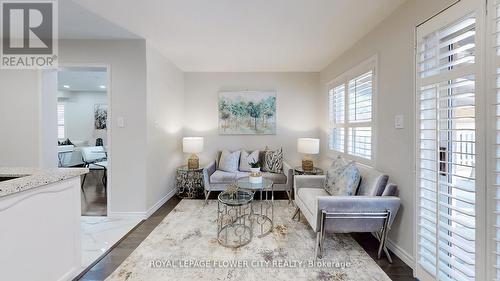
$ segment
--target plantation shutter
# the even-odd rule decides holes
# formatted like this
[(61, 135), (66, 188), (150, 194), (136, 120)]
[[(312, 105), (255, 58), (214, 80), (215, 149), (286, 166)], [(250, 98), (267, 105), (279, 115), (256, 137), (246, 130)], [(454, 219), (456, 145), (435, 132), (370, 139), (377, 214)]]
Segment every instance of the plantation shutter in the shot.
[(349, 81), (348, 86), (348, 114), (349, 122), (348, 143), (347, 150), (349, 154), (367, 159), (371, 159), (372, 131), (372, 102), (373, 80), (373, 71), (371, 70)]
[(477, 40), (476, 32), (477, 21), (471, 1), (462, 1), (417, 28), (417, 68), (416, 72), (417, 102), (417, 277), (422, 280), (475, 280), (477, 276), (476, 271), (476, 112), (476, 99), (478, 68), (476, 60)]
[(491, 198), (493, 217), (489, 231), (493, 232), (491, 244), (494, 246), (489, 248), (490, 253), (492, 256), (491, 268), (492, 276), (491, 280), (500, 280), (500, 35), (500, 0), (493, 0), (489, 8), (490, 12), (490, 28), (491, 34), (488, 38), (491, 44), (488, 52), (491, 52), (492, 64), (491, 70), (494, 81), (491, 85), (493, 90), (491, 92), (490, 103), (492, 107), (490, 111), (492, 114), (488, 115), (488, 120), (494, 120), (488, 124), (488, 128), (491, 128), (493, 133), (491, 138), (492, 142), (491, 151), (491, 162), (489, 180), (490, 189), (492, 196)]
[(342, 84), (330, 90), (329, 95), (330, 131), (331, 129), (330, 136), (329, 144), (329, 148), (340, 152), (344, 152), (345, 140), (345, 108), (346, 104), (345, 99), (345, 86), (346, 85)]
[(61, 103), (58, 103), (57, 106), (57, 112), (58, 138), (61, 139), (65, 138), (65, 117), (64, 119), (65, 111), (65, 105)]

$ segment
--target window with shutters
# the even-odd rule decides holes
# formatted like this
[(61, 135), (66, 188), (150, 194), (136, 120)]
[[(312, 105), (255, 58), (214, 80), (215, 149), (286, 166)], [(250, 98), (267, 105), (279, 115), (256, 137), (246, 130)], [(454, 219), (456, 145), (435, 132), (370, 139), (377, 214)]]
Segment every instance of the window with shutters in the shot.
[(65, 137), (65, 117), (64, 119), (65, 111), (65, 105), (62, 103), (58, 103), (57, 108), (57, 112), (58, 138), (60, 139), (64, 139)]
[(491, 85), (493, 90), (490, 93), (490, 110), (488, 126), (490, 132), (491, 148), (489, 155), (491, 155), (489, 182), (490, 183), (491, 205), (490, 211), (493, 216), (489, 230), (491, 234), (489, 254), (493, 256), (490, 267), (492, 280), (500, 280), (500, 0), (495, 0), (490, 2), (489, 10), (491, 11), (490, 26), (491, 34), (488, 38), (491, 46), (488, 50), (492, 59), (492, 66), (489, 72), (492, 76), (494, 81)]
[(449, 12), (445, 11), (428, 22), (417, 28), (417, 141), (417, 195), (418, 199), (417, 222), (417, 264), (426, 272), (418, 271), (417, 277), (423, 280), (476, 280), (476, 140), (476, 97), (478, 69), (476, 61), (476, 37), (477, 22), (476, 15), (458, 5)]
[(373, 103), (375, 71), (375, 59), (373, 58), (336, 79), (329, 91), (329, 117), (330, 121), (329, 148), (332, 150), (350, 155), (369, 163), (373, 158), (372, 143), (373, 135), (372, 131), (373, 109)]

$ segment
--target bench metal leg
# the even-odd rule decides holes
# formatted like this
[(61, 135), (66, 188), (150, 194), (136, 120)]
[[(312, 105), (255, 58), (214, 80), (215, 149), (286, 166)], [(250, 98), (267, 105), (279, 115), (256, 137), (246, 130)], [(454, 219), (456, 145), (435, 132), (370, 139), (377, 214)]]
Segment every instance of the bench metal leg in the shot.
[(321, 236), (321, 232), (317, 232), (317, 235), (315, 249), (315, 254), (316, 258), (321, 258), (320, 255), (320, 246)]
[(317, 236), (317, 245), (319, 249), (316, 250), (316, 257), (320, 259), (323, 257), (324, 248), (325, 232), (325, 225), (326, 213), (323, 211), (321, 215), (320, 225), (320, 229)]
[(379, 260), (381, 257), (382, 251), (385, 253), (389, 263), (392, 263), (392, 259), (386, 246), (389, 228), (388, 225), (391, 215), (389, 211), (388, 214), (385, 220), (384, 219), (384, 224), (381, 233), (376, 236), (380, 238), (379, 239), (380, 243), (377, 256)]
[(208, 203), (209, 196), (210, 194), (210, 190), (206, 191), (204, 191), (205, 193), (205, 205), (209, 204)]
[(300, 213), (299, 215), (300, 211), (298, 207), (297, 206), (292, 217), (292, 221), (293, 219), (294, 221), (295, 217), (299, 216), (299, 220), (300, 218)]

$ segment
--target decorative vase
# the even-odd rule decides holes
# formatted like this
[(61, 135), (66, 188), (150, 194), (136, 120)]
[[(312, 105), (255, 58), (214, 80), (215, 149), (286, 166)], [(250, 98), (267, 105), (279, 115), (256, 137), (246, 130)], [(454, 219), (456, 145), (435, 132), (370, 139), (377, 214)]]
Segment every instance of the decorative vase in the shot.
[(260, 172), (260, 167), (255, 168), (251, 167), (250, 170), (252, 174), (255, 174)]
[(254, 174), (255, 173), (250, 174), (249, 178), (249, 182), (253, 184), (257, 184), (262, 183), (262, 174), (259, 172)]

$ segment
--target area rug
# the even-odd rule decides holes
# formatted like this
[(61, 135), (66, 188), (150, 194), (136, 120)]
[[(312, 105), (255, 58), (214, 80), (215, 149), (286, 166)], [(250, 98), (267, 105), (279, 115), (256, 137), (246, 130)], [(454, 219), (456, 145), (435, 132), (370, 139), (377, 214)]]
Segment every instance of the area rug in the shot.
[(206, 281), (219, 280), (253, 280), (257, 281), (272, 280), (318, 280), (323, 281), (336, 280), (391, 280), (362, 248), (349, 235), (339, 234), (326, 237), (324, 258), (316, 260), (314, 256), (314, 250), (316, 235), (304, 219), (298, 222), (291, 219), (294, 209), (287, 201), (275, 201), (274, 213), (275, 227), (273, 232), (262, 238), (254, 237), (250, 243), (237, 249), (225, 248), (217, 242), (217, 201), (210, 201), (206, 206), (202, 200), (187, 200), (183, 199), (176, 207), (153, 231), (139, 246), (106, 280), (142, 280), (177, 280), (181, 281), (202, 280)]

